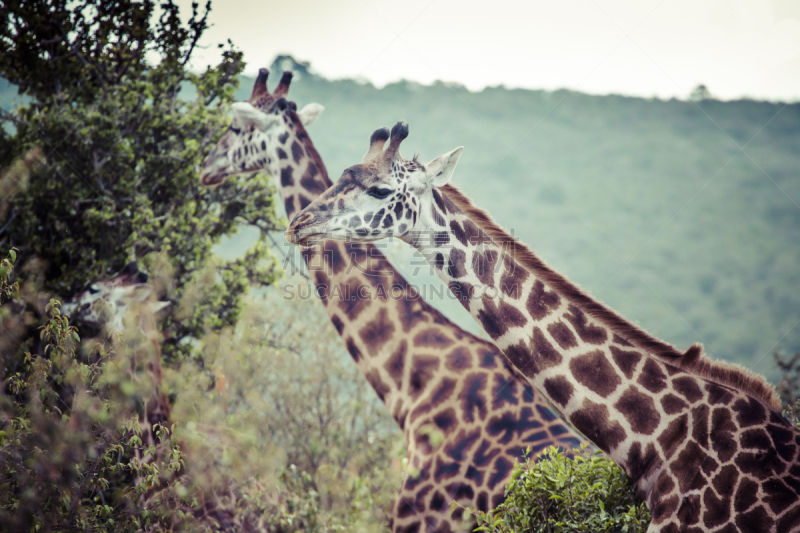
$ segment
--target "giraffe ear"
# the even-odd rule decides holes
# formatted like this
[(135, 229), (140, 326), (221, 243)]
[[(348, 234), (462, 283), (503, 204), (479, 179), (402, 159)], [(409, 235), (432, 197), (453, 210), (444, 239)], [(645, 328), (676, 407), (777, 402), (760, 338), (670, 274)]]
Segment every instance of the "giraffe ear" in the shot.
[(167, 301), (159, 301), (152, 304), (151, 305), (151, 309), (154, 314), (171, 305), (171, 302)]
[(310, 103), (303, 107), (297, 114), (300, 119), (303, 126), (307, 126), (314, 122), (321, 114), (324, 110), (324, 106), (316, 103)]
[(267, 114), (257, 109), (248, 102), (237, 102), (231, 105), (234, 116), (234, 120), (243, 126), (248, 126), (254, 123), (259, 130), (264, 131), (281, 121), (277, 116)]
[(451, 151), (438, 157), (430, 162), (426, 166), (426, 180), (435, 187), (440, 187), (446, 184), (450, 180), (455, 169), (458, 161), (464, 149), (463, 147), (459, 147)]

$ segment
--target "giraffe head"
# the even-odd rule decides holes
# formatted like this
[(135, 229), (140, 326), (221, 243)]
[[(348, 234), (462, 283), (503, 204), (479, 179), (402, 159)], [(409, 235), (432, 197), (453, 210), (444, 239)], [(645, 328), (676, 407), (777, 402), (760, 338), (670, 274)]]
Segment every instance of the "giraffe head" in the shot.
[[(145, 272), (140, 271), (136, 262), (131, 262), (119, 274), (108, 280), (91, 283), (86, 290), (76, 295), (62, 306), (62, 314), (69, 315), (73, 322), (79, 322), (95, 328), (105, 328), (111, 332), (121, 332), (124, 328), (124, 316), (128, 309), (133, 305), (149, 301), (152, 292)], [(148, 304), (154, 313), (168, 306), (169, 302), (152, 301)]]
[[(246, 173), (266, 169), (274, 176), (278, 175), (279, 159), (294, 156), (283, 151), (276, 140), (294, 126), (288, 114), (296, 111), (296, 103), (286, 100), (292, 75), (289, 71), (284, 72), (280, 82), (271, 95), (266, 86), (269, 71), (263, 68), (259, 71), (250, 99), (244, 102), (237, 102), (231, 105), (233, 117), (228, 129), (204, 161), (201, 173), (201, 183), (206, 186), (217, 185), (225, 181), (228, 176), (240, 173)], [(305, 106), (297, 115), (304, 126), (314, 122), (324, 109), (321, 105), (313, 103)]]
[[(464, 147), (459, 147), (436, 158), (426, 164), (403, 158), (399, 152), (399, 145), (408, 135), (408, 124), (400, 121), (390, 131), (386, 128), (377, 129), (371, 136), (369, 149), (361, 163), (346, 169), (334, 186), (329, 189), (296, 216), (286, 231), (286, 237), (289, 242), (304, 244), (310, 240), (320, 238), (352, 239), (359, 241), (370, 241), (392, 236), (408, 240), (436, 226), (436, 212), (427, 206), (441, 198), (432, 190), (446, 184), (451, 177)], [(384, 149), (387, 139), (390, 145)]]

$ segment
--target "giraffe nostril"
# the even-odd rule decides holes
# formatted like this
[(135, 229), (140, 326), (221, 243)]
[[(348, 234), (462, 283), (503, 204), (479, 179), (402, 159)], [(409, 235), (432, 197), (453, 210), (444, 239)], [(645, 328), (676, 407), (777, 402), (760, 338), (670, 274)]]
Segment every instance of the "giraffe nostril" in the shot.
[(313, 214), (309, 213), (306, 213), (302, 215), (295, 221), (295, 225), (298, 226), (308, 223), (313, 219)]

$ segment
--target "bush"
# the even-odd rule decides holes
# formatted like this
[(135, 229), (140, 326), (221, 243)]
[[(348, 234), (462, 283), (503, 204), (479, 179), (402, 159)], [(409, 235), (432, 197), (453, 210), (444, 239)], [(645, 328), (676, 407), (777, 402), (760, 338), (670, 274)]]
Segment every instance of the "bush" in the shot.
[[(131, 531), (146, 529), (169, 514), (164, 504), (177, 496), (173, 486), (165, 485), (164, 480), (175, 476), (184, 467), (181, 449), (171, 439), (170, 427), (156, 428), (162, 438), (157, 444), (148, 445), (142, 441), (142, 432), (135, 406), (142, 401), (140, 380), (125, 371), (130, 365), (123, 355), (99, 349), (86, 359), (76, 350), (80, 338), (68, 318), (60, 314), (58, 300), (51, 300), (46, 309), (49, 319), (40, 329), (44, 355), (26, 354), (19, 371), (5, 377), (5, 394), (0, 394), (0, 525), (14, 531), (32, 530), (41, 531), (76, 529), (86, 531), (110, 530)], [(150, 461), (137, 460), (143, 455), (152, 456)], [(108, 364), (114, 358), (117, 364)]]
[(506, 489), (507, 500), (496, 509), (488, 513), (476, 512), (480, 526), (475, 530), (495, 533), (515, 533), (523, 531), (533, 533), (564, 533), (581, 532), (604, 533), (645, 533), (650, 521), (650, 513), (646, 505), (622, 470), (611, 461), (584, 446), (572, 459), (555, 448), (547, 449), (537, 463), (528, 458), (526, 463), (516, 465)]
[[(245, 512), (263, 513), (260, 519), (276, 531), (386, 531), (387, 516), (400, 485), (404, 444), (401, 432), (354, 365), (322, 307), (311, 301), (283, 300), (276, 290), (268, 290), (261, 298), (251, 300), (237, 326), (203, 338), (200, 350), (204, 373), (197, 362), (187, 360), (179, 367), (165, 369), (165, 382), (170, 389), (183, 391), (176, 398), (171, 414), (178, 423), (174, 434), (182, 440), (197, 487), (239, 487), (243, 495), (233, 500), (222, 498), (218, 505), (235, 509), (238, 516)], [(306, 333), (312, 322), (316, 333), (312, 337)]]
[[(403, 441), (397, 428), (351, 362), (321, 308), (302, 301), (283, 302), (274, 292), (261, 301), (249, 301), (237, 326), (203, 336), (196, 348), (201, 356), (164, 369), (163, 383), (156, 383), (143, 369), (141, 331), (128, 327), (109, 343), (100, 338), (81, 342), (73, 325), (59, 311), (60, 304), (53, 299), (47, 307), (48, 320), (41, 329), (42, 355), (27, 354), (5, 381), (0, 406), (0, 525), (16, 530), (40, 530), (133, 531), (141, 529), (207, 531), (226, 530), (324, 533), (340, 531), (386, 531), (386, 515), (399, 487)], [(173, 404), (170, 428), (157, 428), (161, 438), (150, 446), (140, 424), (143, 407), (159, 388), (180, 391)], [(13, 253), (1, 263), (0, 288), (6, 287), (13, 270)], [(305, 325), (301, 317), (322, 324), (318, 336), (303, 335)], [(1, 353), (3, 367), (12, 355)]]

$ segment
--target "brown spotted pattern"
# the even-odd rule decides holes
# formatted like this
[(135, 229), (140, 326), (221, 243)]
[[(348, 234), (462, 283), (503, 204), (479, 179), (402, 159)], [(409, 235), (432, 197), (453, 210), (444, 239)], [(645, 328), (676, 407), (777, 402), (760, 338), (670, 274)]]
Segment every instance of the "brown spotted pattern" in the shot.
[[(515, 256), (513, 240), (510, 247), (493, 242), (486, 234), (467, 240), (463, 234), (468, 223), (484, 228), (490, 222), (484, 212), (463, 212), (441, 191), (421, 189), (415, 200), (421, 214), (429, 213), (413, 230), (417, 233), (443, 232), (435, 241), (409, 237), (408, 242), (423, 254), (459, 299), (509, 359), (568, 420), (626, 471), (645, 497), (652, 514), (651, 532), (748, 532), (781, 533), (800, 530), (800, 432), (777, 412), (768, 396), (716, 381), (709, 375), (692, 373), (692, 362), (700, 359), (700, 348), (692, 348), (672, 365), (667, 356), (650, 352), (645, 346), (668, 346), (641, 333), (633, 326), (619, 329), (594, 317), (598, 302), (540, 277), (538, 271), (526, 268)], [(485, 272), (486, 254), (499, 256), (492, 277)], [(313, 205), (297, 218), (315, 216)], [(740, 371), (728, 369), (725, 378)]]
[[(511, 294), (491, 292), (492, 285), (516, 274), (506, 270), (523, 268), (507, 260), (490, 284), (481, 282), (486, 273), (468, 273), (456, 279), (471, 286), (474, 293), (484, 296), (461, 301), (514, 363), (572, 424), (627, 472), (645, 495), (652, 514), (651, 531), (670, 532), (774, 532), (800, 531), (800, 434), (787, 420), (744, 392), (695, 375), (662, 362), (644, 350), (631, 345), (568, 301), (561, 301), (540, 281), (531, 276), (515, 299)], [(472, 259), (478, 254), (485, 255), (492, 247), (485, 244), (475, 247), (466, 246), (456, 255), (466, 268), (481, 261)], [(451, 284), (453, 269), (441, 268), (437, 270), (445, 281)], [(463, 215), (446, 212), (441, 216), (459, 221)], [(436, 250), (447, 259), (448, 253), (440, 247)]]
[[(581, 443), (576, 434), (549, 409), (523, 376), (512, 367), (495, 346), (464, 331), (426, 303), (373, 245), (323, 241), (303, 251), (323, 304), (352, 358), (402, 429), (406, 440), (409, 469), (391, 514), (393, 532), (438, 532), (461, 531), (472, 525), (461, 522), (461, 513), (452, 514), (449, 505), (453, 501), (486, 511), (502, 501), (513, 463), (528, 446), (535, 455), (549, 445), (571, 450)], [(264, 138), (264, 151), (259, 151), (261, 136), (240, 135), (254, 161), (278, 161), (271, 171), (279, 176), (288, 218), (292, 217), (331, 185), (323, 163), (291, 105), (281, 109), (288, 120), (283, 131)], [(403, 215), (395, 206), (379, 212), (365, 213), (359, 220), (382, 227), (389, 218), (411, 224), (416, 217)], [(238, 151), (236, 134), (229, 131), (209, 158)], [(261, 91), (256, 106), (267, 111), (276, 110), (281, 98), (270, 98)], [(417, 167), (418, 163), (412, 161), (387, 167), (399, 177)], [(341, 180), (332, 188), (347, 193), (347, 182)], [(218, 168), (224, 167), (213, 160), (206, 162)], [(216, 176), (208, 174), (209, 181), (214, 183)]]

